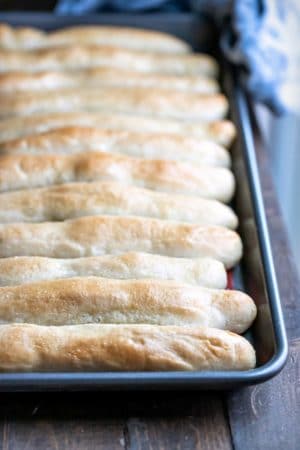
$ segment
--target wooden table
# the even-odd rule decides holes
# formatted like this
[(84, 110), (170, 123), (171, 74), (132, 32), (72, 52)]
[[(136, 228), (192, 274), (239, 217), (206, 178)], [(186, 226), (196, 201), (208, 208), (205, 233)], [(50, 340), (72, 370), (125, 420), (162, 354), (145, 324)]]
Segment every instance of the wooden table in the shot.
[(258, 151), (259, 165), (265, 203), (275, 262), (290, 344), (290, 353), (287, 365), (279, 376), (268, 382), (231, 393), (193, 392), (106, 393), (38, 394), (2, 394), (0, 403), (1, 431), (0, 449), (26, 450), (79, 449), (87, 450), (94, 449), (143, 449), (225, 450), (229, 449), (242, 450), (300, 450), (300, 286), (286, 236), (270, 177), (269, 166), (265, 151), (260, 147)]

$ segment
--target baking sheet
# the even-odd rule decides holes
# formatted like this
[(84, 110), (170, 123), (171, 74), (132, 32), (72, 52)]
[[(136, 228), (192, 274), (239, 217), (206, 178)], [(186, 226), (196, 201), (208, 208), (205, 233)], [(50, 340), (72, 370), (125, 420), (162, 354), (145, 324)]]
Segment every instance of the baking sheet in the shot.
[[(238, 138), (232, 150), (233, 169), (237, 183), (237, 188), (233, 206), (238, 215), (240, 224), (238, 231), (243, 239), (244, 255), (242, 262), (234, 271), (234, 288), (243, 290), (253, 297), (258, 307), (258, 316), (250, 331), (245, 335), (253, 344), (257, 354), (257, 368), (244, 372), (239, 371), (197, 372), (124, 372), (110, 373), (106, 372), (78, 373), (18, 373), (0, 374), (0, 391), (63, 390), (120, 389), (225, 389), (261, 382), (273, 376), (281, 370), (287, 358), (287, 342), (273, 262), (259, 180), (248, 103), (245, 95), (238, 82), (238, 73), (224, 63), (222, 69), (222, 86), (230, 101), (232, 119), (237, 126)], [(155, 29), (172, 33), (190, 43), (195, 50), (218, 54), (218, 32), (206, 15), (179, 14), (129, 15), (109, 14), (75, 17), (58, 17), (51, 14), (22, 13), (0, 14), (0, 21), (16, 26), (31, 26), (49, 30), (79, 24), (106, 24), (132, 26)]]

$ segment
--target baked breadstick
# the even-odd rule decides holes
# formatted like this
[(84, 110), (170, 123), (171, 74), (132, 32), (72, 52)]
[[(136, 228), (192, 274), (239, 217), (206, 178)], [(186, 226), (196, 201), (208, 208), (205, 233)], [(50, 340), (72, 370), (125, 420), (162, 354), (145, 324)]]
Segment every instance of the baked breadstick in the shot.
[(144, 117), (131, 115), (127, 115), (103, 113), (63, 113), (36, 115), (25, 117), (17, 117), (0, 121), (0, 142), (10, 140), (67, 126), (79, 126), (96, 127), (97, 129), (122, 130), (137, 132), (145, 132), (153, 134), (169, 133), (177, 135), (182, 135), (202, 139), (208, 139), (226, 146), (227, 147), (231, 145), (236, 133), (234, 124), (230, 121), (200, 122), (196, 124), (173, 120)]
[(154, 88), (136, 87), (132, 88), (110, 87), (99, 87), (95, 89), (73, 89), (58, 91), (34, 93), (23, 93), (1, 96), (0, 119), (15, 116), (24, 116), (32, 114), (57, 113), (77, 111), (122, 113), (135, 114), (142, 116), (168, 118), (186, 121), (213, 121), (224, 118), (228, 111), (228, 103), (226, 97), (220, 93), (208, 95), (204, 95), (196, 93), (188, 93), (177, 91), (170, 91)]
[(16, 72), (0, 74), (0, 94), (8, 94), (24, 92), (28, 91), (37, 92), (51, 91), (59, 89), (67, 89), (82, 88), (88, 86), (93, 88), (102, 86), (131, 87), (137, 86), (150, 88), (159, 87), (159, 89), (176, 90), (186, 92), (196, 92), (204, 94), (211, 94), (219, 92), (220, 88), (216, 79), (205, 76), (183, 76), (179, 77), (175, 75), (148, 74), (130, 70), (117, 70), (107, 67), (98, 68), (66, 72), (39, 72), (35, 73), (23, 72)]
[(256, 363), (255, 351), (249, 342), (244, 338), (231, 332), (203, 327), (158, 326), (154, 325), (100, 325), (96, 324), (65, 326), (42, 326), (27, 324), (11, 324), (0, 326), (0, 372), (28, 371), (142, 371), (243, 370), (248, 370), (254, 368)]
[(46, 188), (22, 190), (0, 194), (0, 223), (59, 221), (79, 217), (105, 214), (114, 215), (127, 215), (158, 218), (158, 219), (179, 221), (189, 223), (195, 223), (203, 225), (217, 225), (235, 229), (238, 223), (237, 217), (231, 208), (217, 201), (199, 198), (157, 192), (113, 182), (91, 182), (89, 183), (74, 183), (57, 185)]
[(119, 279), (138, 279), (147, 278), (167, 280), (172, 280), (186, 284), (223, 289), (227, 286), (227, 275), (222, 262), (209, 258), (188, 259), (184, 258), (177, 258), (146, 253), (131, 252), (118, 255), (108, 255), (68, 259), (59, 259), (43, 257), (22, 257), (0, 258), (0, 286), (16, 285), (40, 281), (81, 276), (96, 276)]
[(190, 258), (209, 257), (219, 260), (228, 268), (232, 267), (240, 260), (242, 253), (242, 243), (237, 233), (222, 227), (206, 227), (195, 225), (160, 220), (135, 217), (101, 216), (93, 216), (60, 222), (46, 222), (39, 224), (31, 224), (25, 223), (0, 225), (0, 257), (21, 256), (42, 256), (62, 258), (70, 258), (86, 256), (98, 256), (106, 254), (118, 254), (129, 251), (138, 251), (169, 256)]
[(52, 71), (63, 71), (102, 67), (108, 67), (118, 69), (133, 70), (144, 73), (158, 73), (172, 75), (192, 75), (217, 76), (218, 72), (218, 67), (214, 59), (208, 55), (200, 54), (183, 54), (179, 55), (146, 53), (141, 51), (132, 51), (115, 47), (107, 46), (100, 47), (94, 46), (85, 46), (76, 45), (69, 47), (65, 47), (37, 50), (26, 52), (15, 50), (8, 51), (0, 50), (0, 73), (15, 71), (35, 72)]
[(88, 152), (71, 155), (28, 155), (24, 154), (1, 157), (0, 174), (0, 192), (72, 182), (101, 180), (120, 181), (126, 185), (131, 184), (158, 191), (200, 196), (215, 199), (226, 202), (232, 198), (234, 191), (234, 177), (228, 169), (216, 167), (198, 167), (191, 164), (174, 161), (162, 160), (147, 160), (129, 157), (121, 155), (97, 152)]
[(216, 290), (195, 286), (191, 286), (168, 280), (120, 280), (96, 277), (77, 277), (32, 283), (16, 286), (0, 287), (0, 324), (15, 322), (32, 323), (43, 325), (68, 325), (92, 323), (138, 323), (162, 325), (199, 326), (207, 326), (242, 333), (248, 329), (256, 316), (256, 307), (252, 299), (242, 292), (230, 290)]
[(49, 131), (42, 134), (33, 135), (0, 144), (0, 154), (7, 154), (9, 155), (21, 153), (32, 154), (66, 154), (79, 153), (85, 151), (101, 151), (125, 154), (129, 156), (140, 157), (147, 159), (157, 159), (161, 158), (179, 161), (191, 162), (196, 165), (230, 167), (230, 156), (228, 151), (214, 142), (208, 141), (200, 141), (192, 137), (168, 134), (159, 134), (143, 133), (120, 130), (103, 130), (94, 128), (82, 127), (67, 127)]
[(172, 53), (177, 54), (190, 52), (191, 48), (186, 42), (170, 34), (146, 29), (130, 28), (114, 26), (74, 26), (50, 32), (45, 32), (36, 28), (14, 28), (6, 24), (0, 24), (0, 47), (9, 50), (29, 50), (41, 48), (64, 46), (72, 46), (76, 44), (104, 46), (108, 45), (135, 50), (139, 50), (162, 53)]

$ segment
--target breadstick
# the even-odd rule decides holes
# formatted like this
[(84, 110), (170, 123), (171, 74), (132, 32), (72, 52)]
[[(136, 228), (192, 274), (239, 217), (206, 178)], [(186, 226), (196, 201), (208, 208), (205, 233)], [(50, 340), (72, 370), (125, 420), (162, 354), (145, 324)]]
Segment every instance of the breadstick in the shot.
[(28, 91), (37, 92), (51, 91), (59, 89), (66, 89), (81, 88), (87, 86), (95, 88), (104, 86), (111, 87), (133, 87), (137, 86), (150, 88), (159, 87), (159, 89), (176, 90), (186, 92), (195, 92), (205, 94), (211, 94), (219, 92), (220, 88), (216, 79), (205, 76), (184, 76), (153, 74), (143, 73), (131, 70), (117, 70), (107, 67), (98, 68), (66, 72), (56, 72), (50, 71), (33, 73), (25, 72), (13, 72), (0, 74), (0, 94), (4, 94), (19, 93)]
[(88, 183), (74, 183), (58, 185), (39, 189), (28, 189), (0, 194), (0, 223), (59, 221), (79, 217), (103, 214), (116, 215), (127, 215), (158, 218), (164, 220), (170, 220), (207, 225), (218, 225), (233, 229), (237, 227), (237, 217), (231, 208), (217, 201), (188, 196), (177, 195), (157, 192), (113, 182), (92, 182)]
[(31, 154), (68, 154), (79, 153), (85, 151), (102, 151), (112, 153), (120, 153), (130, 156), (139, 157), (147, 159), (158, 159), (162, 158), (171, 160), (191, 162), (196, 165), (229, 167), (231, 162), (229, 153), (226, 149), (211, 141), (200, 141), (192, 137), (168, 134), (156, 134), (118, 130), (111, 130), (83, 127), (67, 127), (49, 131), (42, 134), (33, 135), (0, 144), (0, 154), (5, 154), (9, 155), (22, 153)]
[(0, 47), (9, 50), (29, 50), (41, 48), (64, 46), (72, 46), (76, 44), (105, 46), (110, 45), (123, 48), (162, 53), (172, 53), (177, 54), (190, 52), (191, 48), (186, 42), (170, 34), (162, 32), (145, 29), (113, 26), (95, 26), (90, 25), (86, 26), (74, 26), (50, 32), (45, 32), (39, 29), (27, 27), (14, 28), (6, 24), (0, 24)]
[(67, 325), (93, 323), (143, 323), (160, 325), (199, 326), (206, 326), (228, 330), (239, 333), (246, 332), (256, 316), (256, 308), (252, 299), (242, 292), (230, 290), (215, 290), (202, 287), (191, 286), (172, 281), (160, 280), (120, 280), (96, 277), (80, 277), (31, 283), (18, 286), (0, 287), (0, 324), (13, 322), (32, 323), (43, 325)]
[(204, 54), (183, 54), (179, 55), (146, 53), (141, 51), (133, 51), (110, 46), (103, 46), (99, 47), (90, 45), (76, 45), (69, 47), (65, 47), (36, 50), (26, 52), (15, 50), (8, 51), (0, 50), (0, 73), (15, 71), (35, 72), (76, 70), (100, 67), (108, 67), (118, 69), (133, 70), (144, 73), (153, 73), (171, 75), (202, 75), (215, 77), (218, 73), (218, 66), (213, 58)]
[(113, 87), (99, 87), (95, 89), (85, 88), (36, 93), (28, 92), (1, 96), (0, 119), (15, 116), (24, 116), (32, 114), (59, 113), (77, 111), (122, 113), (129, 114), (136, 114), (141, 116), (182, 120), (187, 122), (202, 121), (210, 122), (224, 118), (228, 110), (228, 102), (225, 96), (219, 93), (208, 95), (189, 93), (152, 88), (135, 87), (131, 88)]
[(227, 202), (232, 198), (234, 191), (234, 177), (228, 169), (216, 167), (196, 167), (191, 164), (165, 160), (147, 160), (119, 155), (97, 152), (88, 152), (71, 155), (23, 155), (1, 156), (0, 175), (0, 192), (72, 182), (89, 181), (120, 181), (126, 185), (130, 184), (158, 191), (200, 196)]
[(138, 251), (177, 257), (197, 258), (202, 257), (210, 257), (223, 262), (226, 267), (230, 268), (238, 262), (242, 254), (242, 243), (237, 233), (222, 227), (206, 227), (195, 225), (160, 220), (135, 217), (101, 216), (92, 216), (60, 222), (46, 222), (39, 224), (29, 224), (25, 223), (0, 225), (0, 257), (21, 256), (42, 256), (62, 258), (70, 258), (86, 256), (98, 256), (106, 254), (118, 254), (129, 251)]
[(16, 257), (0, 258), (0, 286), (17, 285), (39, 281), (80, 276), (96, 276), (119, 279), (139, 279), (146, 278), (172, 280), (192, 285), (223, 289), (227, 286), (227, 276), (223, 264), (219, 261), (208, 258), (189, 259), (185, 258), (177, 258), (146, 253), (131, 252), (119, 255), (109, 255), (68, 259), (59, 259), (43, 257)]
[(95, 324), (68, 326), (42, 326), (25, 324), (0, 325), (0, 371), (8, 372), (15, 371), (135, 371), (220, 370), (248, 370), (254, 368), (256, 360), (254, 349), (248, 341), (242, 337), (231, 332), (203, 327), (191, 327), (140, 325), (99, 325)]
[(199, 140), (208, 139), (221, 144), (227, 147), (231, 145), (236, 133), (234, 124), (229, 121), (218, 121), (210, 123), (205, 122), (193, 123), (187, 123), (181, 121), (144, 117), (133, 115), (102, 113), (82, 113), (63, 113), (34, 115), (26, 117), (17, 117), (0, 121), (0, 142), (6, 141), (30, 135), (68, 126), (79, 126), (96, 127), (97, 129), (122, 130), (137, 132), (145, 132), (153, 134), (167, 133), (191, 137), (195, 137)]

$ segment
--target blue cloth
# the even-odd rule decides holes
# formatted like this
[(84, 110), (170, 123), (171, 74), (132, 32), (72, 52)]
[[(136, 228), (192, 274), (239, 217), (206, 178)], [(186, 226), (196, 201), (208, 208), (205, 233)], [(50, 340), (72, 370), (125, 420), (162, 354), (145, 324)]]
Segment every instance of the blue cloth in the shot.
[(59, 0), (56, 6), (56, 13), (61, 14), (72, 14), (77, 15), (102, 11), (113, 11), (134, 12), (167, 11), (187, 11), (189, 8), (189, 0), (128, 0), (74, 0)]
[(214, 14), (217, 20), (223, 20), (227, 17), (225, 30), (221, 38), (221, 46), (227, 58), (233, 63), (240, 66), (245, 86), (255, 99), (264, 103), (276, 112), (281, 113), (289, 110), (300, 112), (300, 0), (172, 0), (58, 0), (56, 14), (80, 14), (104, 11), (125, 11), (129, 12), (156, 11), (184, 11), (190, 9), (196, 11), (206, 10)]
[(238, 0), (233, 3), (231, 18), (231, 24), (220, 39), (223, 50), (230, 61), (245, 68), (242, 73), (246, 87), (258, 101), (265, 103), (274, 111), (278, 113), (289, 111), (300, 112), (300, 97), (299, 93), (300, 75), (300, 48), (298, 44), (300, 37), (300, 0), (267, 0), (263, 1), (253, 0)]

